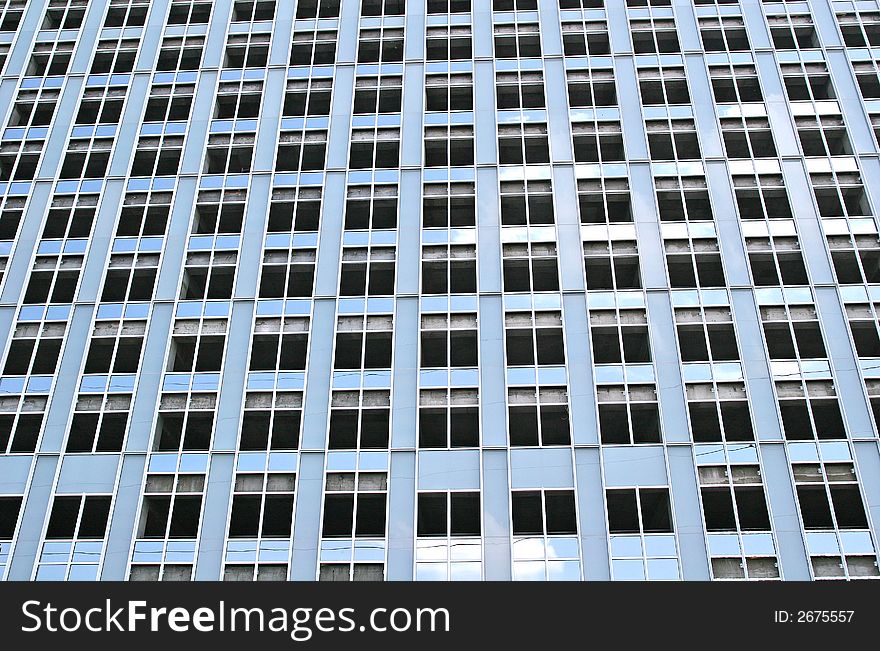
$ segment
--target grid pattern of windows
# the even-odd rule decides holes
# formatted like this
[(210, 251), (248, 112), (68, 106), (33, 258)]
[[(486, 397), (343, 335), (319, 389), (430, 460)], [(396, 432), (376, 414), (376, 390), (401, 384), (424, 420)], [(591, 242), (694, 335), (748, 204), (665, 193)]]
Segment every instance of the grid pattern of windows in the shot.
[[(770, 2), (639, 0), (424, 0), (231, 0), (45, 0), (0, 0), (0, 468), (0, 580), (280, 581), (489, 580), (815, 580), (880, 578), (876, 478), (865, 475), (880, 466), (880, 205), (880, 9), (875, 2)], [(36, 460), (59, 468), (55, 483), (35, 471)]]

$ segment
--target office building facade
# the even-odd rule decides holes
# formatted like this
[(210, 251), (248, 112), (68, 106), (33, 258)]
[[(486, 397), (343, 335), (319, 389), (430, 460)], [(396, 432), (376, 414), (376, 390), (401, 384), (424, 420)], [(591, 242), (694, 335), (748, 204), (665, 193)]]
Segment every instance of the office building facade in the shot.
[(877, 1), (621, 0), (0, 0), (0, 580), (840, 580), (878, 578), (880, 367), (880, 5)]

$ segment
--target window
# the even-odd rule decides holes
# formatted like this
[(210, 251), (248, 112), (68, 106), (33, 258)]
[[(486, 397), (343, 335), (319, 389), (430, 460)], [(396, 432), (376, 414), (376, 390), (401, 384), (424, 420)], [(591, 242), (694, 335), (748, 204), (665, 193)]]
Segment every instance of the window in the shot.
[[(72, 242), (65, 253), (60, 241), (46, 244), (46, 253), (42, 254), (38, 251), (26, 288), (23, 302), (28, 304), (57, 303), (69, 303), (73, 302), (77, 287), (81, 268), (84, 261), (84, 248), (81, 244)], [(97, 195), (81, 195), (77, 197), (66, 195), (58, 195), (53, 201), (53, 209), (58, 208), (55, 215), (64, 218), (55, 223), (47, 222), (43, 232), (44, 241), (49, 238), (85, 238), (90, 234), (98, 199)], [(47, 252), (55, 250), (62, 251), (57, 254)]]
[(474, 130), (472, 126), (443, 126), (425, 127), (424, 137), (425, 167), (447, 167), (470, 166), (474, 164)]
[(665, 488), (640, 488), (636, 489), (606, 489), (606, 502), (609, 530), (611, 534), (628, 533), (672, 533), (672, 517), (669, 498), (669, 490)]
[(106, 395), (100, 394), (80, 394), (77, 399), (75, 409), (69, 430), (65, 452), (72, 453), (122, 452), (132, 398), (131, 394)]
[[(646, 120), (646, 127), (650, 156), (652, 161), (701, 159), (701, 154), (695, 122), (691, 119), (664, 119), (662, 120)], [(622, 151), (622, 139), (619, 146)]]
[(661, 443), (662, 433), (656, 387), (651, 384), (635, 384), (623, 385), (601, 384), (597, 388), (600, 439), (603, 445), (623, 444), (624, 445)]
[(104, 39), (99, 41), (89, 74), (119, 74), (128, 73), (133, 70), (138, 48), (140, 43), (138, 39), (112, 39)]
[(386, 27), (382, 27), (361, 29), (358, 38), (358, 46), (357, 59), (358, 63), (384, 63), (399, 62), (403, 60), (404, 29), (399, 27)]
[(16, 97), (8, 122), (8, 127), (34, 127), (47, 126), (51, 124), (60, 94), (58, 89), (45, 89), (21, 89)]
[(161, 136), (141, 136), (138, 140), (137, 146), (132, 164), (130, 175), (134, 177), (145, 176), (170, 176), (178, 173), (183, 149), (184, 136), (163, 135)]
[(59, 175), (61, 179), (100, 178), (105, 176), (109, 162), (111, 152), (114, 142), (112, 138), (71, 138)]
[[(384, 538), (386, 525), (387, 493), (387, 472), (362, 472), (328, 473), (326, 477), (323, 515), (322, 538), (351, 538), (367, 539)], [(356, 556), (349, 562), (321, 562), (318, 579), (322, 581), (384, 581), (384, 562), (364, 561)], [(384, 541), (375, 541), (374, 545), (384, 550)], [(339, 559), (338, 551), (333, 557)]]
[(880, 239), (875, 235), (828, 235), (827, 239), (836, 276), (839, 283), (843, 284), (880, 283)]
[(218, 333), (214, 322), (208, 321), (200, 327), (199, 321), (177, 320), (172, 338), (168, 356), (167, 371), (189, 373), (194, 372), (217, 371), (221, 369), (226, 339), (225, 335), (222, 331)]
[(184, 121), (189, 119), (195, 90), (195, 84), (176, 83), (174, 84), (154, 84), (151, 88), (144, 116), (144, 122)]
[(477, 389), (422, 389), (419, 393), (419, 440), (418, 444), (420, 448), (445, 448), (478, 447), (480, 438), (479, 401)]
[[(260, 278), (259, 298), (304, 297), (312, 296), (315, 267), (317, 238), (310, 235), (318, 230), (321, 204), (321, 188), (300, 187), (299, 189), (274, 189), (270, 206), (267, 238)], [(290, 235), (303, 233), (307, 240), (290, 247)]]
[(534, 226), (554, 224), (554, 216), (552, 188), (550, 181), (504, 181), (500, 182), (501, 198), (501, 226)]
[(200, 65), (205, 41), (205, 37), (193, 35), (184, 37), (165, 37), (162, 42), (156, 66), (156, 71), (197, 70)]
[(749, 50), (750, 45), (742, 16), (711, 17), (707, 16), (698, 18), (700, 35), (704, 50), (708, 52), (729, 52)]
[(44, 415), (48, 401), (48, 396), (29, 395), (6, 395), (0, 401), (0, 452), (6, 454), (35, 452), (42, 429)]
[(3, 369), (3, 376), (18, 375), (22, 376), (35, 375), (51, 375), (56, 372), (67, 324), (59, 323), (47, 323), (41, 326), (35, 323), (18, 323), (14, 329)]
[(218, 119), (230, 119), (255, 118), (259, 116), (263, 87), (262, 82), (222, 82), (218, 89), (213, 118)]
[(880, 338), (877, 333), (876, 323), (869, 307), (864, 307), (860, 309), (856, 306), (848, 305), (847, 312), (850, 317), (849, 324), (858, 357), (880, 357)]
[(721, 287), (725, 286), (725, 279), (718, 240), (713, 237), (692, 237), (684, 239), (664, 238), (664, 247), (666, 254), (666, 264), (671, 288), (696, 288)]
[(213, 432), (216, 403), (216, 393), (201, 393), (185, 394), (165, 393), (161, 396), (155, 434), (153, 438), (153, 450), (159, 452), (200, 451), (209, 450)]
[(570, 422), (567, 391), (565, 387), (540, 386), (542, 387), (509, 387), (508, 392), (508, 433), (511, 447), (571, 445)]
[(35, 580), (96, 580), (110, 511), (111, 497), (106, 495), (55, 495), (35, 575)]
[(637, 244), (635, 240), (612, 240), (587, 241), (583, 242), (587, 290), (612, 290), (638, 289), (642, 287), (640, 273)]
[(44, 140), (4, 140), (0, 145), (0, 181), (28, 181), (34, 179), (42, 152)]
[(793, 215), (781, 175), (734, 175), (733, 180), (736, 202), (740, 218), (744, 220), (768, 219), (792, 219)]
[(788, 63), (780, 65), (784, 84), (789, 100), (793, 102), (814, 100), (819, 101), (835, 99), (836, 95), (827, 66), (822, 62), (811, 62), (806, 64), (796, 63)]
[(332, 78), (309, 78), (305, 79), (288, 79), (282, 112), (283, 117), (327, 116), (330, 112), (332, 87)]
[(78, 29), (81, 27), (88, 3), (88, 0), (50, 0), (48, 8), (46, 10), (40, 29), (47, 30), (61, 30)]
[(142, 510), (136, 536), (141, 539), (189, 539), (196, 538), (198, 534), (205, 479), (203, 474), (182, 475), (148, 474), (146, 480)]
[(328, 29), (316, 29), (305, 31), (294, 31), (290, 59), (290, 66), (310, 66), (331, 64), (335, 63), (337, 31)]
[(494, 46), (496, 58), (533, 58), (541, 56), (540, 32), (538, 23), (511, 23), (494, 24)]
[[(28, 0), (3, 0), (0, 4), (0, 31), (14, 31), (18, 28)], [(0, 572), (1, 577), (3, 572)]]
[(373, 169), (395, 168), (399, 166), (400, 128), (369, 128), (367, 129), (353, 129), (351, 135), (351, 142), (349, 160), (349, 167), (353, 169)]
[(295, 474), (273, 473), (236, 473), (229, 523), (229, 539), (240, 538), (250, 539), (263, 537), (274, 538), (290, 538), (293, 521)]
[(577, 522), (574, 495), (572, 490), (518, 490), (511, 493), (511, 505), (514, 537), (513, 544), (513, 580), (581, 580), (581, 571), (577, 539)]
[(171, 0), (171, 7), (167, 22), (168, 25), (182, 25), (205, 24), (209, 22), (212, 6), (212, 2), (207, 0)]
[(35, 44), (30, 62), (25, 72), (26, 76), (54, 76), (66, 74), (71, 60), (75, 42), (71, 41), (55, 41), (53, 42), (39, 42)]
[(768, 118), (722, 118), (720, 122), (726, 153), (729, 158), (757, 158), (776, 157), (777, 153)]
[(276, 7), (276, 0), (236, 0), (233, 9), (232, 20), (236, 22), (270, 21), (274, 19)]
[(577, 526), (574, 495), (572, 490), (530, 490), (512, 492), (511, 503), (514, 536), (534, 535), (577, 534)]
[(441, 537), (479, 536), (481, 529), (480, 492), (419, 492), (417, 503), (417, 536)]
[(426, 93), (426, 111), (473, 111), (473, 79), (471, 73), (449, 73), (447, 74), (428, 74), (425, 79)]
[(257, 319), (251, 346), (249, 371), (284, 370), (305, 370), (309, 334), (309, 321), (305, 318), (288, 317), (283, 319)]
[(461, 314), (455, 313), (450, 315), (442, 314), (426, 314), (421, 316), (420, 368), (441, 367), (476, 367), (478, 363), (477, 352), (478, 335), (476, 314)]
[(567, 70), (567, 82), (569, 103), (572, 108), (584, 108), (613, 106), (617, 105), (616, 89), (613, 70), (609, 69), (591, 69), (587, 70)]
[(710, 221), (714, 219), (705, 178), (701, 176), (684, 177), (670, 176), (659, 176), (654, 178), (659, 213), (661, 222), (693, 222)]
[(427, 0), (427, 10), (428, 14), (459, 13), (471, 12), (471, 0)]
[[(804, 528), (808, 531), (821, 531), (842, 532), (867, 528), (867, 519), (855, 469), (850, 461), (816, 463), (797, 463), (792, 465), (801, 517)], [(851, 577), (880, 575), (873, 554), (866, 556), (850, 553), (842, 556), (837, 545), (835, 549), (811, 550), (811, 563), (814, 577), (818, 579), (843, 579)]]
[(426, 61), (448, 61), (472, 58), (472, 46), (471, 27), (467, 25), (455, 25), (451, 26), (427, 26), (426, 31)]
[(327, 131), (322, 129), (304, 129), (302, 130), (282, 130), (280, 134), (275, 166), (275, 171), (284, 172), (322, 170), (325, 164), (327, 137)]
[(149, 6), (148, 0), (111, 0), (107, 13), (105, 17), (104, 27), (134, 27), (143, 26), (146, 22)]
[(768, 15), (767, 17), (774, 46), (777, 50), (808, 49), (820, 47), (818, 35), (813, 24), (812, 17), (808, 14), (786, 14)]
[(423, 229), (439, 228), (476, 227), (476, 219), (475, 184), (466, 182), (432, 183), (423, 185), (422, 220)]
[(391, 316), (376, 315), (367, 317), (357, 316), (340, 316), (337, 321), (334, 368), (338, 370), (351, 369), (391, 369), (392, 351), (392, 338), (393, 320)]
[(502, 258), (503, 284), (505, 292), (529, 292), (558, 291), (559, 285), (557, 262), (557, 250), (555, 242), (536, 242), (527, 244), (502, 244)]
[(496, 108), (500, 110), (511, 109), (545, 108), (544, 76), (542, 71), (503, 72), (499, 70), (496, 74)]
[(302, 418), (302, 392), (278, 391), (274, 393), (270, 391), (250, 391), (246, 394), (239, 443), (239, 449), (243, 451), (267, 451), (294, 450), (298, 448)]
[(712, 384), (689, 382), (686, 387), (691, 434), (694, 442), (733, 442), (754, 440), (754, 434), (745, 385), (741, 383), (729, 382)]
[(738, 361), (740, 358), (730, 309), (721, 307), (715, 308), (680, 308), (675, 311), (676, 328), (678, 335), (680, 358), (684, 363), (707, 361), (721, 362), (726, 361)]
[(401, 113), (402, 89), (403, 78), (398, 75), (383, 75), (379, 77), (370, 77), (360, 76), (356, 78), (353, 114)]
[(639, 68), (638, 73), (640, 93), (643, 106), (649, 106), (658, 105), (687, 104), (691, 102), (686, 79), (684, 69), (675, 67), (665, 67), (661, 68)]
[(832, 382), (822, 380), (806, 381), (778, 381), (775, 385), (785, 438), (790, 441), (805, 440), (823, 440), (846, 439), (846, 432), (835, 388)]
[(507, 12), (512, 11), (533, 11), (537, 10), (537, 0), (492, 0), (492, 11), (503, 11)]
[(404, 0), (362, 0), (361, 5), (361, 16), (380, 16), (403, 15), (405, 12), (405, 4)]
[(875, 11), (857, 11), (855, 12), (838, 12), (836, 16), (845, 45), (851, 48), (868, 47), (880, 45), (880, 15)]
[(824, 359), (827, 355), (815, 307), (811, 305), (796, 305), (761, 306), (762, 325), (769, 354), (771, 360)]
[(111, 373), (136, 373), (139, 366), (146, 327), (146, 322), (138, 320), (114, 321), (102, 321), (96, 322), (89, 344), (83, 372), (87, 374), (96, 373), (102, 374)]
[(630, 19), (629, 23), (634, 53), (639, 54), (658, 54), (679, 53), (680, 49), (674, 19), (657, 17), (648, 19)]
[(550, 162), (550, 156), (547, 123), (525, 123), (519, 124), (498, 124), (498, 135), (499, 163), (503, 165), (508, 164), (541, 164)]
[(194, 235), (235, 234), (241, 233), (244, 219), (245, 206), (247, 195), (245, 190), (214, 191), (210, 190), (202, 191), (198, 194), (191, 230)]
[(714, 98), (717, 103), (736, 103), (763, 102), (763, 97), (756, 67), (752, 64), (739, 64), (735, 65), (709, 65), (709, 72)]
[[(397, 233), (392, 229), (396, 226), (397, 214), (397, 186), (349, 186), (345, 220), (346, 235), (343, 246), (340, 285), (340, 294), (346, 296), (375, 295), (393, 295), (396, 251), (395, 243)], [(364, 238), (365, 233), (354, 232), (348, 229), (367, 229), (381, 229), (385, 231), (373, 230), (370, 238)]]
[(855, 173), (832, 173), (828, 174), (817, 173), (809, 175), (819, 212), (822, 218), (868, 216), (872, 213), (860, 176)]
[(326, 477), (324, 512), (322, 531), (322, 538), (346, 537), (384, 537), (385, 533), (387, 486), (387, 473), (360, 472), (362, 473), (329, 473)]
[(232, 298), (232, 293), (238, 256), (236, 251), (213, 250), (204, 252), (190, 251), (186, 257), (179, 296), (180, 300), (227, 299)]
[(328, 449), (332, 450), (349, 449), (388, 449), (390, 436), (391, 399), (390, 392), (386, 390), (364, 390), (362, 391), (333, 391), (331, 402)]
[(588, 19), (574, 21), (564, 20), (561, 26), (564, 52), (565, 56), (589, 56), (608, 55), (610, 51), (610, 45), (607, 21), (603, 19)]
[(108, 86), (106, 87), (91, 87), (85, 89), (75, 120), (76, 125), (119, 124), (127, 92), (127, 88), (123, 86)]
[(3, 278), (12, 248), (12, 243), (18, 235), (20, 225), (23, 217), (26, 198), (22, 197), (8, 197), (0, 203), (0, 283)]
[(620, 123), (616, 121), (598, 121), (594, 122), (582, 121), (572, 121), (572, 128), (575, 162), (580, 163), (599, 163), (620, 162), (625, 159), (623, 137)]
[(699, 468), (700, 492), (707, 532), (740, 531), (770, 531), (770, 520), (763, 489), (759, 467), (751, 465), (736, 465), (734, 466), (703, 466)]
[(590, 329), (594, 363), (599, 364), (627, 364), (648, 363), (652, 361), (650, 342), (647, 325), (647, 316), (644, 310), (631, 309), (633, 310), (590, 310)]
[(844, 123), (842, 115), (808, 116), (800, 116), (796, 118), (796, 126), (803, 153), (806, 157), (850, 156), (854, 153)]
[(203, 171), (206, 174), (237, 174), (249, 172), (251, 168), (253, 153), (256, 137), (254, 133), (243, 133), (227, 134), (215, 133), (209, 135)]
[[(856, 79), (862, 98), (866, 100), (880, 98), (880, 74), (878, 74), (877, 64), (873, 61), (861, 62), (853, 61), (852, 66), (856, 76)], [(875, 132), (876, 130), (876, 121), (875, 124)]]
[[(770, 520), (765, 497), (760, 466), (755, 464), (732, 463), (723, 465), (702, 465), (698, 467), (701, 498), (705, 524), (711, 540), (718, 534), (740, 533), (748, 535), (748, 540), (757, 541), (759, 532), (770, 532)], [(756, 545), (750, 545), (751, 549), (737, 554), (737, 548), (743, 551), (746, 546), (741, 543), (734, 547), (715, 552), (710, 551), (712, 572), (714, 579), (766, 579), (779, 578), (779, 568), (772, 544), (767, 548), (762, 549)]]
[(255, 33), (229, 34), (227, 41), (223, 63), (223, 68), (259, 68), (267, 66), (271, 36), (271, 33)]
[[(288, 575), (287, 559), (290, 553), (290, 539), (293, 520), (295, 473), (277, 472), (240, 472), (235, 474), (223, 581), (285, 581)], [(255, 549), (260, 551), (256, 556), (257, 563), (241, 563), (241, 549)]]
[(773, 236), (769, 235), (764, 237), (746, 237), (747, 251), (754, 284), (760, 286), (793, 285), (804, 285), (808, 284), (807, 272), (797, 236)]
[(296, 18), (300, 19), (313, 18), (338, 18), (340, 9), (340, 0), (299, 0), (296, 4)]
[(611, 178), (607, 177), (599, 179), (581, 179), (577, 180), (578, 194), (578, 205), (581, 224), (605, 224), (633, 222), (629, 190), (629, 184), (627, 178)]

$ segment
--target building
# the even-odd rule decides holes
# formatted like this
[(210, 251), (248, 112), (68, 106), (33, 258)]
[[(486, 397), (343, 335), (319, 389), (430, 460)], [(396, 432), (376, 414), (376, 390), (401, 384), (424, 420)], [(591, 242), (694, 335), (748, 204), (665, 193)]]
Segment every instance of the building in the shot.
[(0, 0), (0, 361), (0, 578), (92, 580), (564, 580), (850, 579), (878, 577), (880, 368), (880, 4), (870, 1), (645, 0)]

